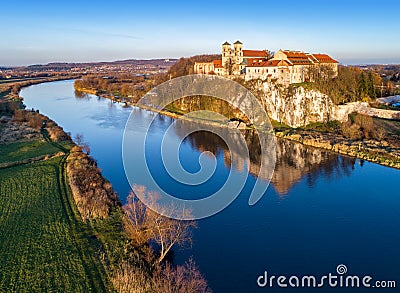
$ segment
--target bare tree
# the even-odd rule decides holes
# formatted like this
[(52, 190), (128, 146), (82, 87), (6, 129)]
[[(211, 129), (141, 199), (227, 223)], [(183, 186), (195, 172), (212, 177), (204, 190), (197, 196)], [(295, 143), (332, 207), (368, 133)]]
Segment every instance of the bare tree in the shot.
[[(150, 240), (152, 236), (152, 232), (150, 223), (151, 221), (149, 217), (150, 216), (146, 209), (147, 208), (144, 203), (142, 203), (132, 191), (127, 199), (127, 203), (124, 205), (124, 209), (125, 213), (128, 217), (128, 221), (125, 221), (124, 226), (131, 238), (137, 246), (141, 246), (146, 243)], [(145, 194), (145, 186), (136, 186), (137, 193)]]
[[(177, 208), (170, 206), (162, 206), (158, 205), (159, 194), (152, 192), (146, 192), (145, 188), (141, 186), (136, 186), (135, 189), (138, 194), (138, 197), (132, 192), (128, 197), (127, 203), (124, 207), (125, 212), (130, 220), (131, 227), (126, 230), (131, 233), (131, 238), (139, 244), (144, 244), (145, 242), (154, 241), (159, 247), (159, 252), (158, 263), (161, 263), (174, 245), (183, 245), (191, 242), (191, 228), (196, 226), (196, 222), (191, 220), (178, 220), (171, 217), (177, 213)], [(158, 210), (162, 212), (162, 215), (145, 206), (138, 198), (145, 196), (149, 203)], [(179, 212), (186, 218), (190, 217), (190, 210), (183, 210)]]
[(79, 133), (77, 134), (76, 134), (74, 138), (78, 146), (82, 146), (81, 145), (83, 142), (83, 134)]
[(182, 266), (174, 267), (168, 263), (165, 264), (165, 266), (158, 266), (153, 275), (152, 282), (152, 287), (156, 292), (171, 293), (207, 293), (212, 291), (208, 287), (207, 282), (200, 272), (195, 264), (192, 259), (191, 259)]
[(78, 146), (81, 147), (82, 151), (85, 153), (89, 155), (90, 153), (90, 147), (88, 143), (84, 142), (84, 135), (79, 133), (75, 135), (75, 140)]

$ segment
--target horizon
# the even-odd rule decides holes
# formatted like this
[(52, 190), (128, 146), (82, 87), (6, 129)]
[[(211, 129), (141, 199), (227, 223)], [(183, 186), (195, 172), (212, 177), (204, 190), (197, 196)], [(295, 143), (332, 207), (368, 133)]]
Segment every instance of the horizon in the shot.
[[(76, 62), (72, 61), (71, 62), (61, 61), (55, 61), (44, 63), (37, 63), (17, 65), (4, 65), (0, 64), (0, 68), (14, 68), (34, 66), (44, 66), (52, 64), (81, 64), (90, 63), (88, 64), (97, 63), (109, 63), (134, 60), (139, 61), (164, 60), (178, 60), (181, 58), (189, 58), (197, 55), (192, 55), (190, 56), (184, 56), (176, 58), (177, 57), (167, 57), (145, 58), (140, 58), (121, 59), (111, 60), (89, 61), (80, 61)], [(339, 66), (372, 66), (379, 65), (383, 66), (396, 65), (400, 65), (400, 62), (388, 63), (351, 63), (353, 64), (348, 63), (346, 64), (339, 62)], [(203, 53), (206, 55), (213, 55), (213, 53)]]
[[(219, 54), (221, 44), (225, 41), (233, 42), (240, 39), (245, 49), (267, 49), (275, 52), (282, 48), (317, 53), (325, 53), (345, 65), (400, 64), (400, 42), (393, 33), (397, 25), (397, 12), (400, 8), (400, 3), (393, 0), (388, 1), (385, 6), (377, 6), (374, 1), (354, 1), (350, 3), (342, 0), (321, 2), (313, 1), (299, 2), (287, 0), (284, 7), (278, 3), (253, 0), (246, 4), (246, 9), (238, 8), (239, 1), (209, 1), (186, 3), (180, 1), (168, 2), (153, 1), (151, 5), (143, 2), (135, 3), (117, 0), (111, 3), (103, 1), (81, 3), (75, 0), (64, 3), (53, 3), (49, 1), (6, 3), (2, 5), (3, 21), (11, 24), (7, 30), (2, 31), (2, 38), (9, 40), (0, 44), (0, 67), (13, 67), (53, 63), (79, 63), (108, 62), (133, 59), (168, 59), (186, 57), (202, 54)], [(18, 20), (14, 19), (17, 10), (18, 14)]]

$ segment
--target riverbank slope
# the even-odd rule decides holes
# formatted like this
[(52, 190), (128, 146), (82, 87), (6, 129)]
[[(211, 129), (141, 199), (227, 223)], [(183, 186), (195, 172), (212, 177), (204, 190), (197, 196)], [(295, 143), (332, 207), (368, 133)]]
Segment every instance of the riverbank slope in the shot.
[[(275, 135), (280, 138), (289, 140), (309, 146), (325, 149), (340, 154), (355, 157), (390, 167), (396, 168), (400, 169), (400, 121), (396, 121), (376, 118), (370, 118), (374, 125), (375, 123), (381, 136), (380, 140), (372, 137), (366, 138), (350, 139), (345, 137), (341, 132), (341, 127), (347, 127), (338, 122), (334, 123), (316, 123), (309, 127), (292, 128), (286, 125), (279, 123), (273, 121)], [(174, 109), (156, 109), (134, 103), (130, 103), (130, 105), (171, 117), (177, 119), (194, 120), (191, 118), (187, 117), (185, 112)], [(193, 119), (197, 122), (212, 124), (216, 126), (231, 127), (226, 122), (209, 119), (203, 117), (200, 119)], [(87, 90), (83, 88), (77, 89), (83, 91), (91, 95), (95, 90)], [(108, 98), (107, 94), (101, 96)]]

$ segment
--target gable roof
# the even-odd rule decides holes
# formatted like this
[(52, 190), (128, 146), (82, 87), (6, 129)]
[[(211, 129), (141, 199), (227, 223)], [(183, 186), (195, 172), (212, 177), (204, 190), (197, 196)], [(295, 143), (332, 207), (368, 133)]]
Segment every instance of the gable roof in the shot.
[(211, 61), (213, 62), (214, 68), (220, 68), (224, 67), (222, 65), (222, 60), (218, 60), (219, 59)]
[(284, 67), (292, 66), (292, 64), (291, 63), (284, 60), (269, 60), (267, 61), (255, 61), (248, 65), (248, 67), (275, 67), (286, 66)]
[(340, 63), (329, 56), (330, 55), (324, 54), (310, 54), (317, 62), (322, 63)]
[(267, 57), (267, 52), (263, 50), (243, 50), (243, 57), (259, 57), (257, 58), (263, 57), (263, 58)]
[(303, 52), (297, 51), (286, 50), (282, 51), (286, 56), (289, 61), (294, 65), (310, 65), (314, 63), (315, 61), (312, 60), (309, 55)]

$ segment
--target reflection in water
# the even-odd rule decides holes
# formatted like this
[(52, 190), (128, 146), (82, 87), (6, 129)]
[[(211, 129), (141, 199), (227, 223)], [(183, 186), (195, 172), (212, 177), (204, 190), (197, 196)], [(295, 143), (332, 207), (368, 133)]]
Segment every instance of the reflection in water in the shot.
[[(286, 195), (295, 184), (305, 177), (309, 186), (313, 187), (317, 181), (318, 177), (322, 176), (328, 179), (334, 179), (343, 176), (349, 176), (353, 170), (356, 159), (354, 158), (339, 156), (331, 152), (307, 146), (284, 139), (277, 139), (277, 156), (275, 170), (271, 180), (271, 184), (280, 195)], [(224, 140), (214, 133), (206, 131), (196, 131), (186, 137), (184, 141), (189, 142), (191, 146), (202, 152), (208, 151), (216, 155), (223, 152), (225, 165), (228, 167), (233, 166), (240, 172), (246, 167), (245, 158), (241, 157), (241, 153), (234, 150), (230, 152)], [(241, 133), (245, 140), (249, 150), (249, 154), (250, 162), (248, 168), (249, 173), (255, 176), (259, 176), (263, 179), (268, 180), (268, 175), (259, 174), (262, 156), (258, 136), (256, 132), (252, 130), (240, 130)], [(175, 132), (181, 137), (188, 131), (178, 127)], [(191, 127), (190, 122), (181, 123), (182, 126)]]
[(75, 90), (74, 93), (74, 95), (76, 99), (89, 100), (92, 98), (92, 95), (88, 95), (86, 92), (80, 91)]
[[(283, 139), (277, 139), (276, 158), (275, 170), (271, 179), (271, 183), (277, 192), (283, 196), (289, 193), (290, 189), (305, 176), (309, 186), (313, 187), (320, 176), (330, 179), (333, 179), (342, 176), (350, 176), (356, 162), (356, 158), (345, 157), (339, 156), (331, 152)], [(212, 132), (208, 131), (196, 131), (186, 136), (188, 132), (198, 129), (199, 125), (193, 122), (182, 120), (178, 120), (174, 132), (182, 139), (200, 152), (212, 152), (216, 157), (219, 153), (223, 154), (226, 167), (234, 167), (237, 171), (241, 172), (246, 169), (252, 175), (268, 181), (270, 176), (268, 172), (265, 174), (260, 173), (260, 168), (262, 159), (259, 139), (256, 131), (252, 130), (238, 130), (234, 131), (228, 128), (218, 128), (208, 125), (207, 128), (216, 130)], [(244, 139), (249, 150), (249, 154), (250, 162), (246, 162), (246, 158), (242, 156), (244, 152), (237, 136), (241, 135)], [(236, 148), (229, 151), (227, 144), (220, 136), (214, 133), (218, 133), (224, 137), (232, 137), (237, 141)], [(89, 100), (95, 96), (79, 92), (75, 92), (76, 99)], [(167, 116), (159, 115), (158, 119), (164, 122), (168, 125), (175, 120)], [(102, 124), (116, 123), (109, 116), (110, 119), (104, 120)], [(268, 158), (264, 158), (265, 164), (269, 164)], [(113, 107), (113, 102), (109, 101), (108, 106)], [(97, 97), (98, 101), (103, 98)]]
[(349, 176), (353, 169), (356, 159), (348, 157), (341, 157), (331, 152), (311, 147), (305, 146), (299, 143), (295, 143), (284, 139), (279, 139), (277, 146), (277, 163), (275, 169), (274, 175), (271, 182), (277, 192), (281, 195), (287, 194), (295, 183), (300, 181), (306, 175), (308, 186), (313, 187), (320, 176), (330, 179), (340, 176)]

